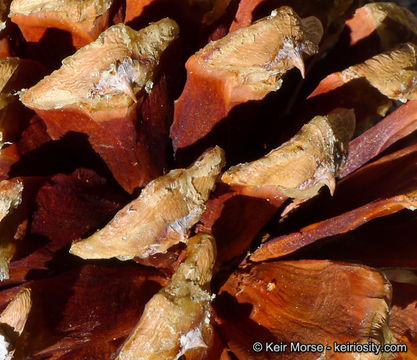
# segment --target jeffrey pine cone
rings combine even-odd
[[[417,18],[398,3],[349,0],[0,0],[0,359],[67,360],[325,360],[417,359],[417,121]]]

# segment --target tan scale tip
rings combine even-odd
[[[85,259],[95,259],[116,257],[121,260],[127,260],[135,257],[146,258],[152,255],[165,252],[172,246],[181,242],[187,242],[190,229],[198,222],[206,207],[206,203],[215,187],[225,162],[224,151],[219,147],[215,147],[208,150],[189,167],[185,169],[174,169],[167,174],[152,181],[143,189],[138,198],[128,204],[116,214],[114,218],[103,228],[87,238],[74,241],[69,252]]]
[[[25,325],[32,305],[31,294],[31,289],[27,288],[22,289],[3,311],[0,316],[0,323],[8,324],[10,326],[20,335],[23,331]]]
[[[127,108],[137,101],[137,96],[141,93],[148,91],[152,86],[154,78],[162,53],[179,36],[179,28],[176,22],[168,18],[165,18],[137,31],[123,24],[118,24],[109,28],[100,35],[97,40],[81,48],[73,55],[63,60],[61,68],[51,74],[29,89],[21,92],[20,99],[27,107],[37,110],[52,110],[68,107],[79,108],[89,113],[117,108]]]

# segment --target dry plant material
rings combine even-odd
[[[10,1],[4,0],[2,0],[0,3],[0,32],[6,28],[6,22],[8,17],[9,9],[9,5]]]
[[[333,73],[324,78],[306,100],[299,104],[292,116],[299,121],[305,121],[314,114],[327,113],[338,107],[351,108],[355,110],[357,124],[356,134],[362,133],[382,118],[392,106],[392,100],[398,100],[404,102],[416,98],[415,81],[417,71],[416,45],[409,43],[405,43],[396,48],[374,56],[359,64],[351,66],[340,72]]]
[[[20,335],[23,331],[30,311],[32,302],[31,299],[31,291],[27,288],[23,288],[14,298],[7,306],[0,315],[0,323],[9,325]]]
[[[10,26],[8,26],[8,21],[9,7],[11,0],[2,0],[0,3],[0,58],[12,56],[12,44],[10,36]]]
[[[210,25],[220,18],[225,12],[231,1],[232,0],[166,0],[168,1],[160,0],[144,0],[140,1],[132,0],[126,0],[125,24],[133,20],[140,18],[143,13],[150,7],[155,4],[161,6],[161,7],[174,6],[179,9],[182,14],[186,14],[190,17],[194,15],[196,17],[201,17],[201,24],[204,26]]]
[[[342,109],[334,113],[324,116],[317,116],[301,129],[299,133],[290,140],[260,159],[254,161],[250,163],[237,165],[231,168],[223,174],[222,181],[229,185],[256,188],[265,186],[275,187],[277,192],[289,197],[303,199],[315,196],[325,184],[333,194],[335,186],[335,179],[344,163],[346,157],[348,143],[353,134],[355,123],[354,111]]]
[[[265,243],[250,256],[251,261],[258,262],[281,257],[292,253],[318,240],[345,233],[355,229],[374,219],[392,214],[405,209],[415,210],[417,207],[417,190],[413,192],[375,201],[353,210],[333,218],[328,219],[318,223],[313,224],[301,229],[297,232],[287,235],[280,236]]]
[[[417,261],[415,254],[417,251],[417,245],[415,241],[415,231],[417,224],[417,219],[413,213],[408,211],[372,221],[352,231],[333,238],[335,241],[325,242],[321,244],[317,243],[317,246],[307,247],[302,250],[303,257],[319,259],[327,259],[344,261],[347,260],[354,263],[364,264],[375,267],[388,267],[417,268]]]
[[[195,54],[187,61],[186,65],[188,76],[184,90],[180,98],[176,100],[174,122],[171,128],[171,136],[175,149],[183,148],[192,144],[205,137],[236,105],[253,100],[261,100],[272,91],[276,91],[281,87],[284,75],[296,66],[304,77],[304,58],[316,53],[323,33],[323,29],[319,20],[313,17],[302,19],[289,7],[282,7],[272,12],[267,18],[262,19],[248,27],[239,30],[209,44]]]
[[[11,180],[4,180],[0,182],[1,186],[0,189],[1,193],[0,202],[0,220],[2,220],[15,208],[20,205],[21,201],[21,197],[23,189],[23,183],[18,179]]]
[[[7,180],[0,181],[0,232],[1,236],[0,241],[0,282],[9,278],[9,263],[14,256],[21,256],[28,253],[34,246],[27,237],[27,228],[35,196],[45,179],[41,177],[20,177]]]
[[[410,12],[394,4],[356,0],[84,0],[15,0],[5,29],[0,31],[0,93],[0,206],[1,254],[4,259],[0,296],[0,357],[40,360],[108,359],[289,360],[346,359],[387,360],[388,354],[334,353],[334,343],[405,343],[410,350],[397,356],[409,360],[416,356],[415,290],[417,265],[415,233],[417,219],[417,146],[416,141],[417,21]],[[330,345],[322,352],[253,352],[255,341]],[[16,317],[7,306],[26,287],[33,305]],[[53,73],[40,81],[41,69],[30,60],[1,57],[11,53],[26,59],[40,59]],[[217,145],[226,149],[229,170],[222,174],[226,154]],[[83,259],[109,259],[89,265]],[[390,280],[395,284],[392,310]],[[0,24],[6,13],[0,3]],[[365,265],[380,266],[383,274]],[[10,324],[11,319],[21,321],[19,326]],[[293,261],[276,260],[289,255]]]
[[[339,41],[333,49],[323,64],[319,64],[323,75],[327,75],[329,72],[338,71],[352,65],[361,63],[373,56],[385,51],[393,49],[394,47],[407,41],[416,43],[417,37],[417,19],[409,10],[398,5],[392,2],[372,2],[357,9],[352,17],[347,20]]]
[[[166,282],[165,278],[159,273],[150,269],[144,269],[134,265],[126,265],[122,267],[85,265],[78,264],[75,268],[58,275],[54,274],[43,279],[32,281],[24,286],[30,287],[32,294],[32,309],[24,330],[21,336],[22,341],[16,349],[16,358],[29,358],[38,360],[47,358],[56,359],[77,359],[88,358],[109,359],[111,355],[129,334],[142,314],[145,305],[149,300]],[[2,303],[16,292],[16,288],[0,291],[0,297]],[[33,339],[28,341],[23,339]]]
[[[38,190],[36,197],[36,209],[32,216],[31,232],[47,237],[51,242],[46,246],[50,249],[58,250],[72,241],[86,235],[109,220],[126,202],[126,197],[122,195],[120,191],[113,186],[104,178],[97,175],[94,171],[86,169],[78,169],[70,175],[58,174],[53,176]],[[59,213],[60,217],[54,216]]]
[[[18,208],[22,201],[23,185],[22,181],[19,179],[15,179],[11,180],[4,180],[0,182],[0,232],[1,236],[0,243],[0,282],[9,277],[9,263],[15,253],[16,247],[14,236],[15,236],[16,232],[15,222],[13,218],[13,211]]]
[[[220,184],[207,203],[206,210],[203,214],[200,222],[197,227],[198,232],[206,232],[212,234],[216,239],[218,246],[218,264],[224,264],[231,260],[244,254],[255,237],[268,222],[287,198],[281,194],[270,196],[270,193],[266,194],[267,198],[254,197],[252,192],[251,196],[243,195],[239,190],[230,188],[222,184]]]
[[[314,196],[325,183],[324,179],[334,179],[326,183],[333,187],[335,183],[334,178],[343,164],[346,154],[347,143],[352,134],[354,126],[354,115],[351,111],[341,109],[327,117],[318,117],[308,124],[291,140],[269,154],[265,157],[248,164],[244,164],[233,167],[224,173],[222,178],[223,184],[220,185],[207,204],[207,209],[202,216],[201,221],[197,228],[198,231],[211,233],[216,238],[219,249],[219,257],[218,261],[222,264],[243,254],[255,237],[289,197],[299,196],[303,198]],[[302,191],[296,187],[283,189],[281,185],[291,183],[307,184]],[[277,183],[279,179],[287,181],[285,183]],[[269,180],[267,174],[272,175]]]
[[[143,258],[136,257],[132,260],[142,265],[152,267],[157,269],[168,276],[170,276],[176,271],[178,267],[184,259],[186,252],[186,246],[184,243],[180,243],[170,248],[166,253],[159,253]]]
[[[100,154],[118,181],[127,191],[132,192],[136,188],[144,185],[161,173],[158,158],[154,156],[147,142],[146,131],[152,120],[146,118],[138,124],[137,109],[152,90],[161,56],[169,45],[176,39],[179,30],[177,24],[169,19],[164,19],[137,32],[123,24],[115,25],[103,32],[96,41],[80,49],[72,56],[63,60],[62,67],[46,77],[35,86],[21,93],[21,101],[28,107],[35,110],[46,123],[51,137],[56,140],[69,131],[75,131],[87,134],[94,150]],[[155,128],[152,135],[156,137],[164,130]]]
[[[124,23],[128,23],[133,20],[140,17],[145,9],[149,6],[159,1],[160,0],[145,0],[141,1],[131,0],[126,0],[126,7],[125,14]]]
[[[0,149],[9,144],[14,139],[17,134],[21,120],[20,119],[21,114],[17,108],[19,106],[14,93],[13,92],[17,90],[14,83],[19,69],[22,65],[22,61],[18,58],[5,58],[0,60]]]
[[[10,6],[10,16],[13,22],[18,25],[27,42],[39,42],[45,34],[48,28],[55,28],[67,31],[71,34],[74,47],[81,47],[95,40],[108,26],[109,22],[110,10],[113,4],[114,0],[91,0],[83,1],[71,0],[63,2],[56,0],[13,0]]]
[[[116,359],[120,360],[141,359],[180,359],[184,354],[189,359],[204,359],[213,340],[213,330],[210,318],[210,305],[212,298],[210,290],[210,283],[216,258],[216,248],[214,239],[206,234],[198,234],[188,240],[187,253],[186,259],[178,268],[166,286],[162,289],[147,303],[142,317],[124,344]]]
[[[224,151],[217,147],[208,150],[187,169],[176,169],[171,171],[166,175],[156,179],[145,187],[138,198],[127,205],[102,229],[85,239],[74,242],[71,248],[71,253],[86,259],[118,257],[123,260],[131,259],[135,257],[144,258],[159,253],[164,253],[173,245],[187,241],[188,233],[192,226],[198,222],[206,207],[206,203],[224,164]]]
[[[417,20],[411,11],[392,2],[374,2],[366,5],[356,10],[354,16],[345,22],[350,31],[350,45],[354,45],[367,38],[372,36],[373,47],[379,45],[380,50],[387,50],[402,42],[408,41],[415,42],[417,39]],[[377,36],[376,40],[373,35]]]
[[[1,31],[0,32],[0,58],[10,57],[12,52],[11,51],[9,42],[7,38],[8,37],[2,36]]]
[[[0,150],[0,180],[9,178],[9,173],[12,166],[19,161],[20,157],[20,152],[19,154],[18,148],[16,144],[12,144]]]
[[[51,137],[47,134],[45,125],[41,118],[35,114],[29,119],[28,124],[22,132],[20,137],[17,143],[17,146],[21,155],[24,155],[39,148],[43,145],[51,141]]]
[[[251,260],[258,261],[288,255],[305,246],[323,239],[333,240],[334,244],[317,243],[320,247],[305,249],[303,253],[313,257],[336,259],[346,259],[371,265],[390,266],[415,266],[416,262],[413,249],[416,249],[414,238],[415,216],[410,212],[403,212],[397,216],[397,222],[393,214],[404,209],[415,210],[417,178],[417,147],[415,144],[406,148],[386,156],[360,169],[338,183],[336,192],[331,202],[324,199],[318,204],[310,204],[311,208],[308,213],[303,215],[306,219],[313,218],[321,220],[300,228],[299,224],[290,234],[280,236],[265,243],[251,256]],[[394,244],[391,240],[401,233],[401,238]],[[388,220],[377,219],[386,216]]]
[[[395,143],[409,135],[417,129],[417,100],[412,100],[402,105],[374,126],[366,131],[362,134],[351,141],[349,145],[348,157],[345,165],[341,171],[340,176],[342,178],[348,175],[362,166],[374,158]]]
[[[417,184],[417,168],[416,164],[417,152],[417,145],[413,144],[405,148],[385,156],[365,166],[338,182],[337,187],[337,191],[332,199],[325,199],[321,205],[320,216],[327,216],[356,208],[362,206],[375,200],[387,199],[393,196],[399,195],[410,194],[415,191]],[[414,198],[412,195],[410,199]]]
[[[406,43],[395,49],[382,54],[377,55],[365,61],[364,63],[352,66],[340,73],[342,81],[345,83],[354,79],[366,78],[369,83],[390,99],[397,100],[404,102],[411,100],[416,99],[417,95],[415,86],[417,75],[417,46],[411,43]]]
[[[29,86],[38,81],[42,74],[41,66],[34,61],[24,60],[14,57],[0,58],[0,149],[15,141],[24,120],[24,116],[25,112],[22,106],[17,100],[16,93],[24,86]]]
[[[411,360],[417,357],[417,284],[410,284],[393,282],[393,297],[391,314],[390,319],[390,328],[394,336],[399,344],[405,344],[407,347],[407,351],[399,354],[398,355],[397,359],[406,360]]]
[[[301,18],[314,16],[322,23],[324,31],[323,37],[320,43],[319,53],[311,59],[307,65],[306,73],[311,72],[313,78],[317,76],[314,72],[316,71],[315,65],[325,63],[329,55],[328,50],[331,50],[335,45],[339,46],[340,40],[344,39],[344,32],[346,21],[350,19],[356,8],[366,2],[362,0],[342,0],[338,1],[328,0],[311,0],[307,2],[302,0],[240,0],[235,17],[230,27],[230,33],[244,27],[248,26],[253,22],[267,15],[274,9],[283,5],[290,6]],[[293,89],[290,93],[293,97],[289,104],[289,110],[292,106],[297,96],[298,90],[300,90],[301,83],[297,88]],[[288,109],[283,110],[281,105],[279,108],[279,115],[288,113]],[[337,66],[352,55],[348,54],[345,58],[338,59]],[[329,65],[324,65],[324,71],[329,69]],[[322,59],[325,52],[326,53],[325,60]],[[327,75],[329,71],[323,73]],[[283,104],[287,104],[284,99]],[[312,113],[311,116],[318,115]]]
[[[407,284],[417,285],[417,275],[414,270],[397,267],[388,267],[381,269],[381,270],[389,281],[391,282],[395,282]]]
[[[222,179],[223,184],[218,188],[209,201],[198,227],[198,231],[211,233],[216,238],[219,248],[219,263],[224,263],[242,254],[256,236],[289,197],[308,198],[315,196],[323,185],[327,185],[333,193],[335,182],[335,178],[343,165],[346,155],[347,145],[353,133],[355,119],[352,111],[343,109],[337,111],[325,117],[316,117],[301,129],[299,133],[290,140],[260,159],[250,163],[238,165],[231,168],[223,174]]]
[[[332,91],[355,79],[365,79],[373,87],[388,98],[394,100],[399,100],[403,102],[415,99],[416,95],[415,84],[417,73],[417,57],[416,53],[417,49],[416,45],[409,43],[405,43],[395,49],[374,56],[363,63],[352,66],[340,72],[332,74],[321,81],[319,85],[309,97],[310,98]]]
[[[20,158],[17,150],[13,144],[18,138],[22,129],[30,115],[28,110],[24,108],[17,98],[16,93],[24,86],[30,86],[37,82],[43,74],[43,70],[40,65],[33,61],[29,60],[24,60],[14,57],[0,58],[0,179],[7,179],[10,167]]]
[[[223,15],[231,2],[231,0],[206,0],[202,1],[198,0],[188,0],[188,3],[192,6],[197,5],[202,8],[206,11],[202,19],[202,23],[205,25],[209,25],[213,23]]]
[[[391,286],[381,273],[364,266],[326,261],[315,261],[301,260],[276,262],[259,264],[235,271],[222,287],[214,304],[216,312],[219,316],[220,330],[226,338],[230,348],[240,360],[253,359],[272,359],[276,357],[263,353],[258,355],[247,350],[247,345],[257,341],[273,341],[277,343],[299,342],[303,344],[316,344],[333,345],[333,341],[342,344],[348,342],[384,344],[387,340],[389,307],[391,296]],[[286,359],[317,359],[321,354],[312,352],[303,354],[286,352],[281,355]],[[352,354],[342,356],[326,349],[324,358],[350,359]],[[383,359],[378,356],[371,353],[369,359]]]
[[[38,276],[36,278],[44,276],[49,271],[52,266],[51,262],[56,255],[52,251],[43,248],[37,251],[36,251],[21,259],[12,261],[9,266],[9,279],[3,280],[4,284],[9,286],[11,285],[22,284],[28,281],[28,279],[35,270]]]
[[[0,58],[7,57],[11,55],[10,44],[6,28],[7,21],[9,10],[10,0],[4,0],[0,1]]]
[[[32,305],[31,298],[31,289],[23,288],[5,308],[0,315],[0,355],[4,359],[12,359],[14,354],[17,340],[23,331]]]
[[[315,16],[323,23],[327,37],[328,28],[332,25],[332,31],[338,33],[343,25],[343,20],[348,16],[355,1],[351,0],[344,0],[335,2],[330,0],[320,1],[312,0],[307,3],[301,0],[290,0],[285,2],[286,5],[290,6],[301,16]],[[249,26],[253,21],[257,20],[256,15],[269,10],[284,3],[284,1],[278,0],[241,0],[239,3],[239,7],[234,20],[230,28],[231,33],[243,27]]]

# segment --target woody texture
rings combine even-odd
[[[412,10],[413,1],[313,0],[0,0],[0,360],[416,360],[417,356],[417,19]]]

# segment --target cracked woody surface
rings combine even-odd
[[[85,0],[0,0],[0,359],[156,359],[167,360],[332,359],[417,359],[417,214],[417,19],[406,7],[413,9],[412,1],[372,3],[364,0],[204,0]]]

